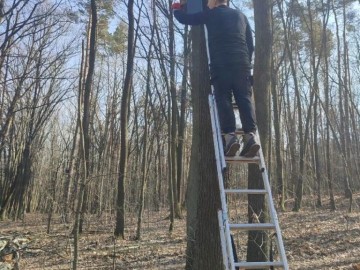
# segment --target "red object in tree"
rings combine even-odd
[[[177,10],[182,8],[181,4],[179,3],[173,3],[171,7],[172,7],[173,10]]]

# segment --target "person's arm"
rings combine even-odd
[[[207,20],[208,14],[208,13],[206,10],[202,12],[191,14],[187,14],[184,10],[176,9],[178,10],[174,10],[174,15],[177,20],[182,24],[191,25],[196,25],[205,24]]]
[[[248,49],[250,63],[251,63],[252,57],[254,50],[254,46],[252,34],[252,30],[250,25],[248,21],[246,19],[246,41]]]

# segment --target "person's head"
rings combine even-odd
[[[222,5],[226,5],[228,1],[229,0],[208,0],[208,6],[211,10],[212,9],[215,7]]]

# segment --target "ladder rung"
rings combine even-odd
[[[237,128],[235,131],[236,134],[239,135],[243,135],[244,133],[243,129]]]
[[[268,267],[272,266],[275,267],[279,267],[283,268],[284,266],[285,265],[281,262],[239,262],[235,262],[234,265],[236,267],[240,267],[248,269],[256,269],[264,267]]]
[[[229,224],[230,229],[243,230],[257,230],[261,231],[262,230],[270,230],[275,229],[275,225],[271,223],[248,223],[246,224]]]
[[[241,194],[267,194],[267,191],[264,189],[225,189],[225,193],[230,194],[228,193]]]
[[[235,130],[235,134],[239,135],[243,135],[244,133],[243,129],[241,128],[236,128]],[[226,134],[224,133],[220,134],[223,136]]]
[[[256,156],[252,158],[248,158],[240,156],[228,157],[225,156],[225,160],[226,162],[239,163],[258,163],[259,161],[260,160],[258,156]]]

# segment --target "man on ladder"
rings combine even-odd
[[[252,99],[252,90],[251,61],[254,48],[251,28],[245,15],[238,10],[229,8],[227,4],[228,0],[208,0],[208,9],[203,11],[191,14],[185,12],[184,5],[179,3],[174,3],[172,6],[175,18],[182,24],[193,25],[205,24],[208,32],[208,44],[210,56],[210,64],[211,82],[213,86],[219,115],[222,132],[224,133],[225,143],[224,149],[226,156],[234,156],[240,147],[239,141],[235,133],[236,128],[236,124],[232,101],[232,95],[239,109],[242,126],[244,132],[243,139],[244,145],[239,156],[250,157],[254,157],[260,148],[259,143],[255,140],[256,124],[256,119],[254,105]]]

